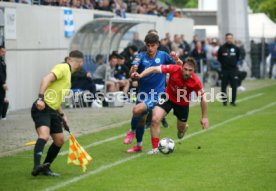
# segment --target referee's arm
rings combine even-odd
[[[45,92],[47,88],[52,82],[56,80],[56,75],[55,77],[54,73],[50,72],[52,73],[50,73],[44,77],[43,78],[41,82],[40,87],[39,94],[42,94],[42,96]]]

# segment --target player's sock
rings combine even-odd
[[[40,165],[40,161],[42,156],[44,147],[46,143],[46,140],[39,138],[38,138],[35,145],[34,150],[34,164],[35,166],[39,166]]]
[[[137,146],[143,147],[141,146],[143,146],[142,142],[137,142]]]
[[[138,127],[136,130],[136,135],[137,143],[142,142],[144,133],[144,128],[145,130],[144,126],[145,125]]]
[[[56,146],[54,143],[52,143],[48,150],[47,155],[45,159],[44,164],[46,163],[50,163],[51,164],[54,160],[58,154],[61,148],[61,147]]]
[[[160,139],[158,138],[151,137],[153,138],[151,138],[152,144],[152,148],[158,148],[158,144]]]
[[[131,122],[131,129],[134,133],[136,129],[138,124],[139,124],[140,120],[141,120],[141,116],[133,116]]]

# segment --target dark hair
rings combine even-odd
[[[151,29],[148,31],[148,35],[150,33],[154,33],[158,34],[158,31],[155,29]]]
[[[75,51],[72,51],[69,53],[69,57],[75,58],[79,58],[83,59],[84,57],[83,53],[77,50],[73,50]]]
[[[4,46],[0,46],[0,49],[5,49],[5,47]]]
[[[64,59],[64,63],[67,63],[68,62],[68,58],[70,57],[66,56]]]
[[[231,33],[227,33],[226,32],[225,37],[229,36],[233,36],[233,34]]]
[[[115,54],[113,52],[110,56],[109,54],[109,61],[114,58],[118,58],[119,57]]]
[[[195,59],[191,57],[188,57],[184,60],[183,67],[185,63],[187,63],[193,66],[195,70],[196,68],[196,63]]]
[[[96,56],[96,62],[97,62],[102,59],[103,59],[103,55],[99,54],[97,55]]]
[[[137,46],[133,45],[129,45],[131,46],[128,46],[128,48],[133,50],[134,52],[138,51],[138,50]]]
[[[151,33],[150,33],[148,34],[147,34],[144,41],[146,44],[150,44],[159,43],[159,36],[155,34]]]

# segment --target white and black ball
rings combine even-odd
[[[158,144],[158,148],[161,153],[165,154],[169,154],[173,152],[175,147],[175,142],[170,138],[164,138],[160,140]]]

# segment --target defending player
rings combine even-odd
[[[162,94],[157,103],[153,111],[153,117],[151,125],[152,149],[148,154],[158,153],[158,144],[160,137],[160,123],[161,119],[169,113],[172,108],[174,110],[174,114],[177,118],[177,127],[178,131],[177,135],[180,140],[184,135],[187,130],[188,126],[187,124],[189,109],[190,94],[194,91],[201,97],[201,107],[202,113],[201,124],[204,129],[208,128],[207,105],[201,83],[198,77],[194,74],[196,64],[195,60],[191,58],[187,58],[182,66],[176,65],[165,65],[152,67],[148,68],[139,74],[138,72],[132,74],[132,77],[139,79],[144,78],[149,75],[153,73],[169,73],[170,75],[168,83],[166,89],[166,94]]]

